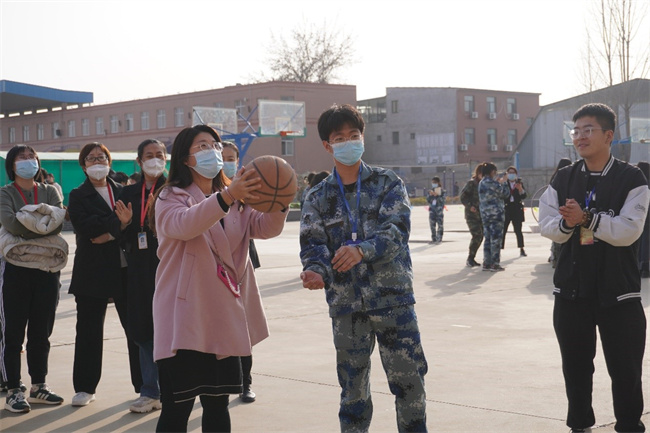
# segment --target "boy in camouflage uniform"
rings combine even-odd
[[[444,190],[442,190],[439,177],[432,177],[432,188],[429,192],[429,194],[426,199],[429,204],[429,220],[432,240],[431,243],[437,244],[441,243],[444,230],[444,210],[446,195]]]
[[[410,207],[404,183],[393,171],[371,167],[362,162],[364,121],[359,112],[350,105],[334,105],[320,116],[317,128],[324,147],[335,159],[334,172],[309,192],[303,206],[300,233],[303,287],[310,289],[325,289],[332,325],[337,358],[337,370],[341,393],[339,417],[341,432],[365,432],[369,429],[373,409],[370,391],[370,357],[377,339],[390,390],[395,396],[398,430],[402,432],[427,432],[424,376],[428,369],[422,348],[416,315],[414,310],[413,277],[408,241],[410,232]]]
[[[464,207],[464,214],[471,236],[471,240],[469,246],[469,254],[466,263],[467,267],[474,267],[480,265],[475,259],[476,254],[483,240],[483,226],[480,213],[480,205],[478,191],[478,185],[482,177],[482,163],[475,167],[474,176],[467,183],[462,190],[460,194],[460,200]]]
[[[509,195],[509,190],[505,181],[505,177],[501,176],[497,178],[497,167],[491,163],[484,163],[482,168],[483,178],[479,184],[479,195],[481,219],[483,223],[485,240],[484,243],[484,254],[483,271],[490,271],[495,272],[505,270],[500,265],[500,254],[503,235],[505,215],[504,211],[505,205],[504,201]]]

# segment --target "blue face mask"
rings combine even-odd
[[[196,160],[196,165],[192,167],[197,173],[206,178],[213,179],[219,174],[223,166],[222,153],[214,149],[207,149],[196,153],[193,155]]]
[[[511,181],[515,180],[517,175],[514,173],[508,173],[507,176],[510,181]]]
[[[362,140],[351,140],[339,144],[331,145],[333,151],[333,155],[336,160],[344,165],[351,166],[357,163],[360,159],[364,151],[364,144]]]
[[[223,170],[225,175],[229,178],[233,178],[235,175],[237,171],[237,163],[232,161],[227,161],[223,163]]]
[[[439,186],[437,185],[439,184],[435,183],[430,184],[432,185],[432,188],[436,188]]]
[[[33,179],[37,172],[39,168],[38,163],[35,159],[30,159],[28,160],[24,160],[16,161],[16,167],[15,174],[24,179]]]

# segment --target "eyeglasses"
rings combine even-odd
[[[220,152],[224,149],[221,143],[219,142],[213,141],[215,142],[201,142],[196,145],[191,147],[191,149],[194,149],[198,148],[200,152],[201,151],[209,150],[214,149]]]
[[[569,134],[572,139],[576,139],[580,138],[580,136],[587,138],[591,137],[594,130],[598,130],[607,131],[607,129],[590,127],[587,127],[583,129],[570,129]]]
[[[108,161],[108,159],[106,155],[99,155],[101,156],[92,157],[94,156],[89,156],[85,157],[85,161],[88,162],[93,163],[98,162],[102,163]]]
[[[334,145],[343,143],[349,141],[356,141],[361,139],[362,135],[362,134],[358,133],[354,133],[347,137],[342,137],[342,136],[334,138],[333,140],[329,141],[329,144],[334,144]]]

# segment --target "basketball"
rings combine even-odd
[[[256,210],[269,213],[279,211],[288,207],[290,203],[294,200],[297,189],[297,178],[293,169],[284,159],[275,156],[265,155],[256,158],[245,167],[246,171],[255,170],[261,179],[261,187],[253,193],[259,197],[255,200],[247,200],[246,203]]]

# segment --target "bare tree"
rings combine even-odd
[[[588,20],[595,25],[594,29],[587,27],[588,40],[584,72],[586,89],[590,92],[605,87],[627,82],[634,79],[647,77],[650,69],[650,24],[647,20],[648,14],[648,3],[634,0],[601,0],[593,2],[592,19]],[[630,92],[623,92],[613,101],[604,101],[623,110],[626,134],[629,135],[630,127],[630,112],[633,104]],[[627,161],[630,157],[631,144],[626,143],[619,146],[618,157]],[[616,137],[621,140],[619,129]]]
[[[277,36],[272,33],[268,50],[267,64],[270,71],[272,80],[323,83],[330,83],[337,78],[336,73],[342,68],[354,63],[354,41],[352,35],[343,33],[335,27],[331,27],[324,23],[319,27],[304,21],[291,31],[288,40],[283,36]]]

